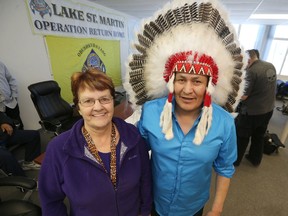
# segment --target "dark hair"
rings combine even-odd
[[[247,52],[250,58],[252,58],[256,56],[259,60],[260,58],[260,54],[258,50],[256,49],[253,49],[245,51]]]
[[[84,72],[76,72],[72,74],[71,79],[71,88],[73,96],[73,101],[76,106],[77,106],[79,101],[78,94],[80,89],[85,89],[87,88],[91,90],[97,90],[102,91],[107,89],[109,90],[112,97],[115,98],[115,88],[112,79],[109,77],[103,72],[94,68],[89,68]]]

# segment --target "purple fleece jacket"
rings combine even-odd
[[[49,142],[41,169],[39,179],[39,191],[41,202],[43,216],[64,216],[69,214],[63,201],[67,196],[70,206],[70,215],[85,216],[135,216],[139,215],[146,216],[150,214],[152,201],[151,174],[148,152],[146,144],[141,137],[136,127],[118,118],[112,118],[120,134],[121,147],[119,172],[117,176],[117,187],[114,191],[114,189],[109,176],[100,165],[92,159],[88,157],[89,153],[85,146],[86,141],[82,134],[81,129],[83,122],[82,118],[75,124],[72,129],[59,135]]]

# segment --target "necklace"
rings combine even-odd
[[[115,189],[116,187],[116,179],[117,181],[116,174],[116,132],[114,124],[112,122],[111,136],[110,151],[111,149],[110,162],[110,179]],[[108,174],[108,171],[107,171],[95,145],[92,138],[84,126],[82,128],[82,132],[85,139],[88,145],[88,148],[91,153],[100,164],[106,173]]]

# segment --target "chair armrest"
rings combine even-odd
[[[49,120],[40,120],[39,122],[42,127],[47,130],[49,131],[53,130],[51,131],[56,131],[60,128],[61,128],[62,125],[60,121],[56,119],[53,119]]]
[[[43,124],[48,126],[49,127],[61,127],[61,122],[57,119],[53,119],[49,120],[42,120],[39,122],[43,123]]]
[[[48,131],[52,131],[56,134],[54,135],[59,135],[61,130],[62,125],[60,121],[57,119],[53,119],[49,120],[42,120],[39,122],[42,127],[43,128]]]
[[[6,177],[0,178],[0,186],[17,186],[21,187],[25,189],[32,190],[36,188],[37,188],[37,183],[36,181],[32,179],[27,177],[17,176],[10,176]]]

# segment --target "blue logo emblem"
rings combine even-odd
[[[87,57],[82,68],[82,71],[84,72],[89,68],[87,67],[92,67],[97,69],[105,73],[106,73],[106,68],[103,62],[94,50],[92,49],[88,56]]]
[[[47,3],[46,4],[45,0],[31,0],[29,5],[34,15],[36,10],[38,13],[39,11],[39,13],[43,19],[44,15],[49,14],[51,16],[52,14],[51,9]]]

